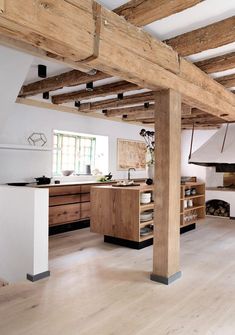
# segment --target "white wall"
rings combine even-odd
[[[141,127],[133,125],[129,125],[122,123],[103,120],[93,118],[55,111],[42,109],[16,104],[15,104],[8,109],[8,118],[0,134],[0,143],[27,144],[27,137],[33,132],[44,132],[48,140],[47,146],[52,147],[52,137],[53,129],[83,133],[108,136],[109,140],[109,169],[113,174],[115,178],[127,178],[127,171],[117,171],[117,139],[121,138],[141,140],[139,134]],[[2,150],[0,148],[0,183],[4,183],[10,181],[30,180],[36,177],[43,175],[51,176],[52,170],[52,156],[51,152],[43,152]],[[133,176],[146,178],[146,172],[144,171],[135,171]]]
[[[27,274],[34,275],[48,271],[48,189],[41,189],[25,187],[20,187],[0,186],[0,211],[1,215],[0,222],[0,278],[10,282],[15,282],[25,280]]]
[[[181,143],[181,175],[184,176],[197,176],[199,181],[206,181],[206,174],[207,168],[205,167],[199,166],[192,164],[188,164],[188,158],[190,150],[191,136],[192,132],[189,130],[184,130],[183,132],[182,130]],[[193,152],[196,150],[208,140],[217,130],[195,130],[194,134],[193,147]]]
[[[14,104],[23,83],[27,74],[29,68],[32,62],[33,58],[32,56],[19,52],[15,50],[0,46],[0,102],[0,132],[3,128],[8,117],[9,111]]]

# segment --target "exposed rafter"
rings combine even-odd
[[[231,53],[225,54],[217,57],[206,59],[205,60],[194,63],[197,66],[203,71],[209,74],[227,70],[230,69],[235,68],[235,52],[233,52]]]
[[[187,78],[191,77],[191,73],[196,67],[190,64],[183,69],[183,60],[179,58],[177,53],[141,30],[131,25],[114,13],[90,0],[82,0],[56,1],[48,0],[46,6],[28,0],[20,1],[6,0],[6,10],[0,16],[0,32],[6,36],[9,36],[34,46],[40,45],[41,49],[60,55],[73,61],[86,60],[92,68],[96,68],[113,76],[117,76],[154,91],[160,87],[177,90],[189,104],[216,115],[222,115],[226,111],[225,119],[231,120],[235,118],[235,103],[234,96],[212,80],[199,70],[196,81],[192,82]],[[94,56],[94,42],[96,47],[96,53]],[[48,31],[48,26],[54,27]],[[203,81],[203,85],[198,83]]]
[[[127,115],[134,118],[141,118],[145,116],[146,114],[146,117],[152,116],[155,110],[155,103],[151,104],[150,103],[149,107],[145,107],[144,105],[140,106],[136,106],[132,107],[120,108],[107,110],[103,113],[108,117],[121,116],[127,116]],[[191,107],[184,104],[182,104],[182,115],[190,115],[191,113]],[[127,120],[129,119],[128,117]]]
[[[224,20],[207,26],[175,37],[164,41],[169,45],[175,50],[182,56],[186,56],[194,54],[210,49],[215,48],[231,43],[235,41],[235,16]]]
[[[60,104],[69,102],[77,100],[91,99],[91,98],[107,96],[110,95],[129,91],[138,90],[139,88],[137,85],[123,81],[113,83],[100,86],[96,87],[95,87],[93,91],[82,90],[58,95],[54,95],[52,98],[52,102],[55,104]]]
[[[217,78],[217,82],[219,82],[219,83],[227,88],[230,88],[235,86],[235,73],[233,74]]]
[[[203,1],[204,0],[175,0],[171,1],[167,0],[131,0],[125,4],[115,9],[114,12],[121,16],[124,16],[127,21],[137,26],[144,26],[149,24],[155,21],[171,15],[182,11],[193,6],[194,6]]]
[[[152,102],[155,100],[155,96],[154,92],[145,92],[143,93],[132,94],[124,96],[123,95],[123,99],[114,98],[110,99],[105,99],[100,101],[88,103],[82,103],[79,109],[81,111],[87,112],[99,110],[104,109],[114,108],[118,108],[131,105],[138,104],[146,102]]]
[[[148,106],[150,107],[148,108],[143,107],[145,106],[139,106],[122,108],[107,110],[103,113],[108,117],[120,116],[127,115],[137,115],[142,113],[146,113],[146,117],[150,112],[150,115],[152,115],[151,112],[154,112],[155,105],[153,104]]]
[[[110,76],[102,72],[98,71],[93,75],[86,74],[76,70],[71,71],[54,76],[23,86],[19,94],[20,97],[25,97],[30,96],[49,91],[54,91],[61,88],[65,87],[74,86],[78,85],[85,84],[91,81],[96,81],[110,77]]]

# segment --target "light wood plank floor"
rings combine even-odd
[[[235,222],[222,219],[206,219],[205,224],[201,224],[197,230],[181,236],[181,261],[183,275],[182,279],[168,287],[148,280],[152,265],[152,246],[138,251],[103,243],[99,235],[91,234],[88,229],[55,236],[50,238],[50,263],[51,277],[36,283],[25,282],[19,284],[7,286],[0,289],[0,335],[104,335],[179,335],[189,335],[193,334],[206,335],[235,335]]]

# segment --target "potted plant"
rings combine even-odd
[[[154,148],[155,150],[155,132],[153,131],[147,131],[144,129],[143,128],[140,132],[140,137],[141,135],[144,139],[146,144],[147,151],[146,152],[146,167],[148,179],[154,179],[155,161]]]

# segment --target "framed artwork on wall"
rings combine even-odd
[[[134,168],[137,170],[145,170],[146,166],[146,146],[145,142],[126,139],[118,139],[117,142],[117,169],[120,170],[128,170],[128,168]]]

